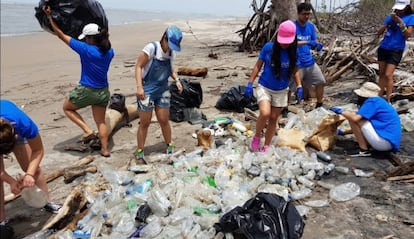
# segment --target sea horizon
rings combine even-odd
[[[35,9],[36,5],[24,3],[2,2],[1,5],[1,19],[0,23],[1,33],[1,37],[7,37],[31,34],[42,32],[44,32],[35,16]],[[225,16],[219,17],[208,14],[179,14],[172,12],[166,12],[160,11],[156,12],[144,11],[131,9],[113,9],[109,8],[104,10],[108,20],[109,26],[113,26],[139,23],[144,22],[161,21],[175,19],[211,19],[232,18],[236,18],[238,17]]]

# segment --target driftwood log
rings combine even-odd
[[[115,128],[115,127],[119,125],[125,117],[124,114],[116,110],[107,108],[106,113],[105,122],[108,128],[108,132],[110,135]],[[126,105],[126,108],[128,112],[128,117],[130,121],[134,119],[138,118],[138,113],[137,106],[134,102],[134,104],[130,104]]]
[[[77,166],[65,168],[64,171],[63,175],[64,177],[64,181],[66,184],[70,183],[78,177],[86,175],[86,173],[95,173],[97,172],[97,168],[96,165],[80,165],[82,166]]]
[[[208,72],[208,68],[204,67],[205,68],[192,68],[180,67],[179,69],[178,67],[177,74],[180,75],[192,76],[199,77],[204,77],[206,76]]]

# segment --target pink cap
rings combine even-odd
[[[291,20],[287,20],[287,21],[282,22],[279,26],[277,37],[277,41],[281,44],[290,44],[294,41],[296,34],[296,26]]]

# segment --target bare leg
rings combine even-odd
[[[109,134],[107,126],[105,122],[105,119],[106,107],[93,105],[92,108],[93,117],[96,124],[98,130],[102,148],[100,152],[104,155],[109,155],[110,153],[108,149],[108,136]]]
[[[18,144],[14,147],[13,152],[20,166],[23,171],[26,171],[29,165],[31,158],[31,154],[32,152],[30,146],[27,144]],[[36,170],[35,176],[34,174],[35,183],[46,195],[47,196],[47,200],[50,201],[50,197],[46,180],[45,176],[42,171],[40,167]]]
[[[315,92],[317,100],[317,103],[322,103],[323,101],[324,89],[324,85],[322,84],[320,85],[316,85],[315,88]]]
[[[268,120],[271,114],[271,106],[270,101],[265,100],[261,100],[259,103],[259,114],[258,118],[256,122],[256,131],[255,136],[261,137],[260,136],[262,131],[266,126]]]
[[[392,64],[387,64],[386,67],[385,71],[385,75],[386,83],[385,82],[386,90],[386,98],[389,103],[391,99],[391,95],[393,91],[394,81],[393,76],[396,66]]]
[[[387,81],[385,75],[385,70],[387,65],[386,62],[382,61],[380,61],[378,62],[379,68],[379,79],[378,84],[380,88],[379,96],[381,96],[385,93],[387,85],[386,82]]]
[[[356,138],[360,148],[364,150],[367,150],[368,148],[368,144],[365,138],[362,133],[361,128],[365,120],[362,120],[358,122],[353,121],[349,120],[349,123],[351,127],[352,131]]]
[[[270,144],[273,137],[275,135],[277,124],[278,119],[281,112],[283,108],[279,107],[271,107],[271,113],[269,118],[268,123],[265,134],[265,138],[264,145],[268,145]]]
[[[171,128],[169,120],[169,108],[158,107],[158,105],[155,109],[156,116],[162,131],[163,136],[166,143],[168,144],[172,142],[172,137]]]
[[[150,125],[152,116],[152,111],[139,111],[139,117],[140,121],[137,133],[137,145],[139,149],[144,149],[145,143],[145,142],[147,135],[148,129]]]
[[[64,113],[65,113],[68,118],[82,129],[84,133],[82,134],[85,136],[87,136],[93,133],[93,129],[92,131],[78,112],[77,114],[78,107],[70,102],[68,99],[65,99],[63,106]]]

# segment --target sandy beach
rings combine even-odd
[[[91,154],[95,156],[96,160],[103,161],[118,168],[125,168],[136,146],[136,135],[138,120],[134,120],[131,128],[123,127],[115,131],[110,141],[111,158],[102,158],[97,152],[85,153],[64,151],[64,146],[77,140],[81,135],[80,129],[66,118],[62,109],[63,100],[70,90],[77,84],[80,74],[80,64],[77,54],[55,36],[46,32],[27,35],[1,38],[1,98],[12,100],[18,105],[38,124],[46,152],[41,165],[46,174],[55,171]],[[111,43],[115,51],[115,57],[112,62],[109,73],[111,93],[121,93],[127,96],[127,103],[134,103],[136,86],[134,74],[136,58],[147,42],[159,40],[168,24],[175,24],[181,28],[184,34],[182,45],[182,51],[178,53],[173,66],[194,68],[208,67],[208,75],[204,78],[191,78],[201,83],[204,95],[201,110],[209,120],[224,116],[233,116],[243,119],[243,114],[238,114],[218,111],[214,106],[222,93],[233,86],[245,85],[252,68],[257,59],[237,50],[237,43],[241,41],[236,32],[246,23],[247,19],[221,19],[217,20],[174,20],[163,22],[149,22],[111,27],[109,31]],[[352,175],[334,177],[333,181],[356,181],[366,190],[361,196],[351,201],[340,203],[333,203],[328,207],[315,209],[305,221],[304,239],[322,238],[384,238],[389,235],[396,236],[388,238],[409,238],[414,236],[414,228],[397,221],[382,222],[375,219],[375,215],[381,214],[403,218],[414,215],[413,207],[413,183],[391,185],[376,178],[357,178]],[[6,214],[16,232],[16,238],[21,238],[39,230],[52,215],[33,208],[28,208],[20,197],[6,205]],[[173,128],[173,139],[176,149],[184,148],[190,153],[196,146],[198,141],[191,136],[200,126],[185,122],[179,123],[170,122]],[[70,192],[79,182],[75,181],[70,184],[64,184],[61,177],[48,184],[52,199],[62,204]],[[161,131],[156,123],[151,125],[150,134],[146,143],[146,153],[163,153],[165,149]],[[370,162],[357,159],[351,162],[345,162],[344,157],[339,155],[335,159],[340,164],[350,166],[359,165],[384,171],[389,165],[386,160]],[[329,96],[334,96],[338,89],[350,91],[361,82],[340,82],[326,89],[326,105],[333,105],[335,100]],[[6,169],[12,176],[21,171],[15,159],[5,158]],[[86,108],[78,112],[95,128],[90,109]],[[315,193],[316,197],[328,193],[322,188],[316,188]],[[208,53],[217,53],[218,59],[209,58]],[[406,144],[413,144],[414,140],[411,135]],[[6,185],[6,194],[10,191]]]

